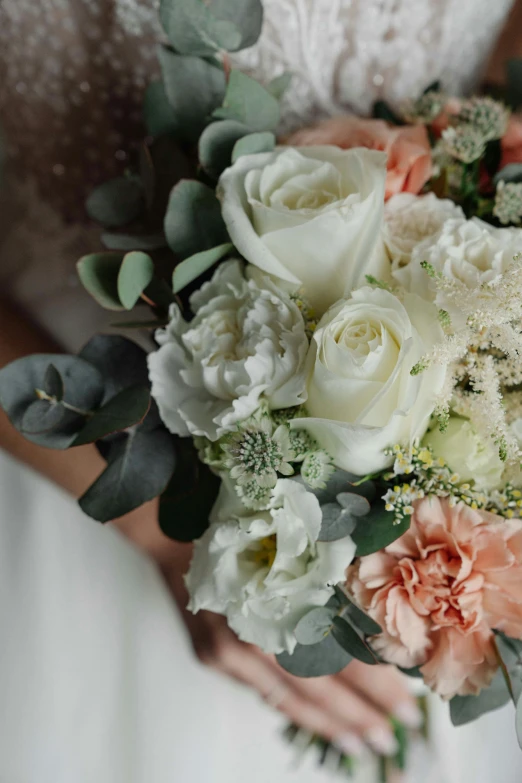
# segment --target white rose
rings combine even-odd
[[[371,274],[377,277],[389,277],[389,268],[381,238],[386,170],[386,154],[365,149],[342,150],[336,147],[325,146],[295,149],[282,147],[273,152],[241,157],[234,165],[223,173],[218,188],[223,216],[233,243],[245,258],[263,271],[302,288],[306,297],[320,315],[343,295],[365,282],[365,274]]]
[[[437,428],[427,433],[423,440],[423,444],[432,447],[434,455],[443,458],[452,471],[457,472],[462,481],[474,481],[477,488],[485,490],[495,489],[500,486],[504,469],[504,463],[500,460],[498,448],[491,439],[485,440],[476,432],[469,420],[463,418],[451,417],[444,433]]]
[[[204,609],[226,615],[229,625],[243,641],[256,644],[268,653],[292,652],[296,644],[294,629],[301,617],[312,608],[324,605],[333,593],[332,585],[345,580],[345,571],[355,554],[355,545],[350,537],[330,543],[317,542],[322,520],[322,512],[317,498],[300,483],[289,479],[280,479],[272,491],[271,503],[267,511],[250,512],[239,506],[237,496],[228,483],[224,483],[214,511],[212,525],[195,545],[193,560],[186,581],[191,600],[189,608],[194,612]]]
[[[200,434],[214,441],[256,411],[264,399],[271,408],[279,409],[301,404],[305,398],[305,382],[304,367],[308,345],[303,318],[299,309],[284,292],[278,291],[267,279],[265,288],[245,279],[239,261],[231,261],[219,266],[210,283],[205,284],[190,300],[196,317],[187,324],[176,305],[171,308],[169,326],[155,334],[160,348],[149,355],[149,374],[152,385],[152,394],[158,405],[161,417],[170,431],[183,436]]]
[[[393,271],[393,275],[403,287],[427,299],[434,300],[438,306],[449,311],[452,318],[458,318],[459,314],[442,293],[438,293],[434,282],[421,266],[421,262],[426,261],[439,273],[451,280],[456,280],[473,289],[494,280],[511,266],[515,255],[522,252],[522,230],[515,228],[496,228],[477,218],[471,220],[459,219],[447,220],[434,238],[418,245],[413,250],[410,263],[401,269]],[[459,323],[455,321],[454,326],[459,327]]]
[[[307,410],[312,418],[294,419],[291,426],[307,430],[332,457],[337,466],[360,476],[384,469],[394,460],[384,454],[384,449],[398,443],[409,443],[423,435],[427,428],[445,377],[445,368],[435,365],[413,377],[409,371],[443,336],[436,307],[414,295],[406,294],[403,302],[387,290],[365,287],[354,292],[349,300],[337,303],[322,318],[314,335],[310,349]]]
[[[400,193],[391,197],[386,203],[384,214],[385,221],[384,238],[385,245],[392,262],[392,270],[396,271],[410,262],[412,253],[416,246],[423,242],[432,242],[439,232],[446,220],[453,218],[464,218],[464,214],[461,208],[450,200],[437,198],[432,192],[422,196],[418,196],[408,193]]]

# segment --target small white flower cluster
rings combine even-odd
[[[504,226],[509,224],[518,225],[522,222],[522,183],[508,183],[501,181],[498,185],[496,191],[493,213]]]
[[[465,164],[470,164],[477,160],[484,154],[487,143],[502,137],[506,131],[509,118],[509,111],[503,104],[488,97],[473,98],[462,103],[453,125],[445,129],[442,134],[442,144],[448,154]]]
[[[431,447],[415,445],[409,449],[397,444],[387,450],[388,455],[395,457],[392,470],[383,477],[390,482],[399,477],[408,477],[406,482],[393,484],[383,497],[388,511],[393,511],[395,517],[394,524],[400,524],[406,516],[411,516],[414,511],[413,502],[429,495],[447,498],[452,507],[462,502],[474,509],[483,509],[504,517],[508,519],[522,516],[522,492],[508,483],[502,490],[478,491],[471,482],[462,481],[459,474],[451,470],[443,458],[435,456]]]
[[[433,89],[425,92],[417,100],[408,100],[404,102],[401,108],[402,117],[408,122],[429,125],[441,114],[447,97],[440,91]]]

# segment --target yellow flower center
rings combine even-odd
[[[253,561],[260,566],[270,569],[274,562],[277,552],[277,536],[274,534],[261,539],[258,543],[259,547],[253,554]]]

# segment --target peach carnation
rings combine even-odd
[[[430,146],[426,128],[422,125],[394,127],[381,120],[361,119],[350,116],[342,116],[330,119],[315,127],[298,131],[286,140],[287,145],[298,146],[331,145],[346,149],[357,147],[364,147],[386,152],[388,155],[385,199],[400,192],[419,193],[432,174],[432,162]]]
[[[383,633],[373,639],[373,645],[385,660],[405,668],[420,666],[425,681],[430,688],[446,699],[459,695],[476,694],[490,683],[498,665],[494,650],[492,629],[498,629],[515,638],[522,638],[522,521],[503,519],[487,512],[472,509],[461,503],[452,508],[446,499],[429,497],[416,502],[409,531],[382,551],[359,559],[347,572],[347,585],[359,605],[382,626]]]

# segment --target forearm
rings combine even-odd
[[[66,451],[51,450],[36,445],[24,439],[12,426],[4,413],[0,410],[0,447],[65,490],[75,498],[80,497],[104,469],[105,463],[94,445],[83,446]],[[22,356],[34,353],[56,353],[61,349],[42,331],[35,327],[17,307],[4,300],[0,300],[0,368]],[[157,501],[152,501],[126,516],[114,521],[115,525],[138,546],[148,552],[164,567],[177,553],[177,545],[162,534],[157,523]]]

